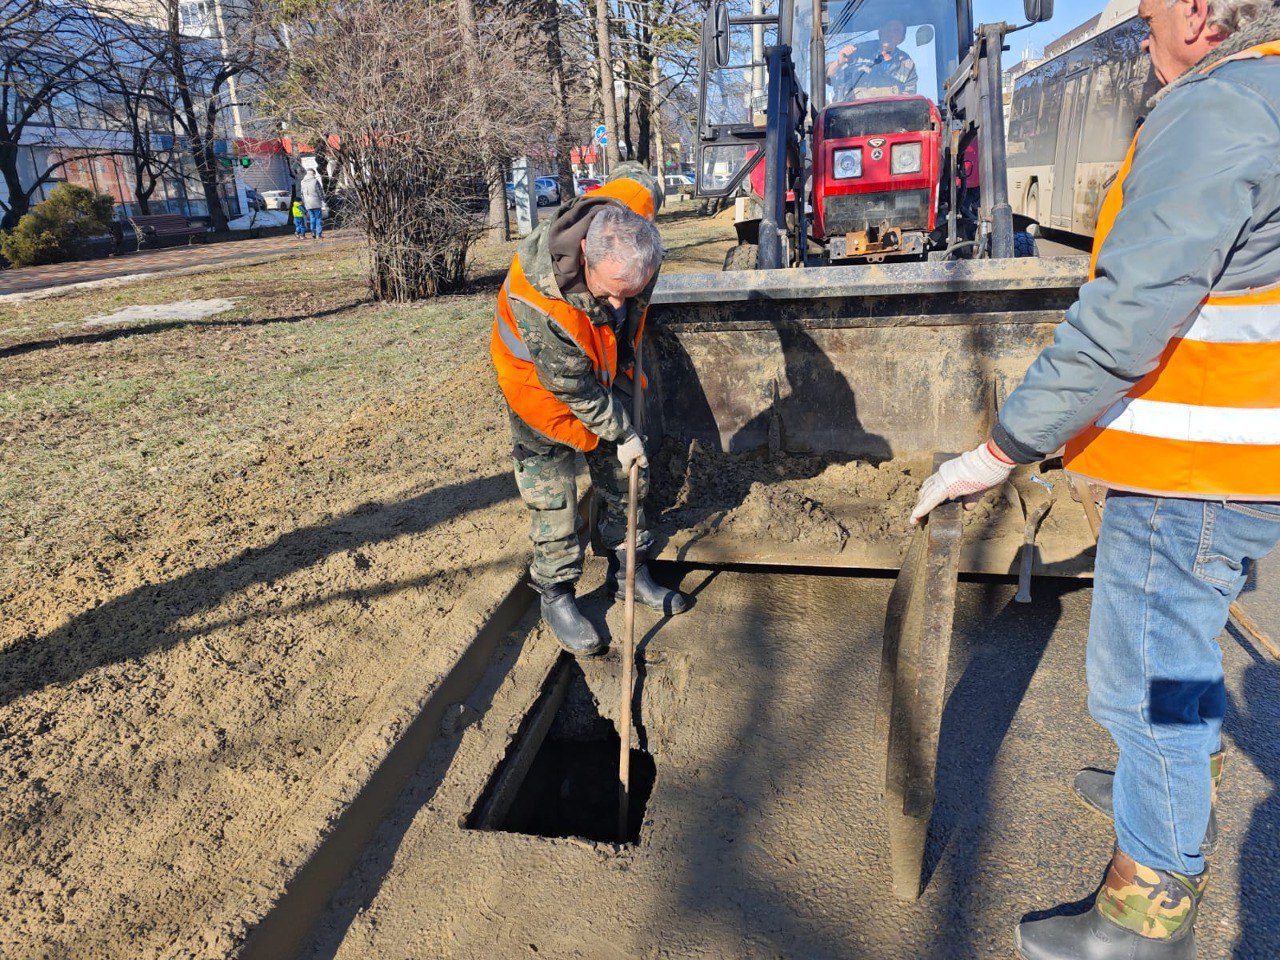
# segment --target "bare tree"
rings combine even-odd
[[[599,94],[608,135],[606,150],[608,166],[613,169],[621,160],[620,149],[621,132],[614,89],[615,81],[611,47],[611,21],[609,0],[595,0],[596,34],[596,67],[599,80]]]
[[[96,21],[93,28],[97,40],[94,75],[103,115],[123,136],[118,152],[128,171],[134,198],[142,215],[151,214],[151,199],[164,178],[181,179],[183,175],[180,152],[174,150],[172,134],[174,127],[171,102],[156,92],[168,83],[167,65],[153,52],[122,40],[117,21],[104,17]]]
[[[232,95],[236,79],[257,74],[274,47],[268,46],[267,18],[262,5],[251,0],[221,0],[215,38],[192,35],[183,21],[180,0],[152,0],[156,19],[149,21],[121,21],[120,28],[126,43],[149,62],[163,64],[163,74],[156,74],[156,83],[146,91],[147,107],[156,115],[171,118],[173,130],[190,153],[214,230],[227,230],[227,214],[222,202],[217,141],[227,136],[230,117],[237,104]]]
[[[5,184],[7,197],[0,202],[0,230],[12,229],[31,206],[33,198],[54,179],[61,168],[74,160],[110,151],[108,145],[83,138],[75,157],[53,150],[31,151],[25,147],[35,129],[65,123],[67,110],[75,110],[96,88],[92,68],[95,44],[92,15],[80,7],[49,9],[48,5],[27,0],[0,0],[0,22],[5,25],[0,37],[0,174]],[[32,168],[24,178],[22,160],[24,148]]]
[[[365,0],[357,5],[333,1],[319,13],[307,11],[308,40],[293,45],[288,74],[275,89],[274,106],[318,142],[327,142],[340,175],[361,214],[368,246],[371,290],[377,299],[404,300],[435,296],[463,283],[469,249],[486,228],[476,184],[487,158],[528,150],[546,140],[551,127],[544,115],[551,89],[529,50],[530,23],[497,7],[470,7],[460,15],[457,3],[400,3],[395,0]]]

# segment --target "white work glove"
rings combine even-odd
[[[638,461],[641,468],[647,468],[648,463],[642,438],[636,432],[632,431],[617,444],[617,457],[624,471],[629,471],[633,461]]]
[[[965,498],[966,509],[970,509],[976,504],[979,494],[1006,481],[1012,472],[1014,464],[995,452],[989,440],[976,448],[944,463],[922,484],[917,502],[911,514],[910,521],[914,525],[942,502],[958,498]]]

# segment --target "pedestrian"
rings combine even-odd
[[[609,554],[606,588],[611,597],[619,594],[624,563],[629,469],[638,461],[641,502],[648,487],[648,465],[643,440],[630,416],[633,361],[642,341],[646,312],[665,250],[652,217],[662,197],[657,181],[637,163],[623,163],[601,189],[570,201],[522,242],[499,294],[490,351],[508,408],[516,482],[531,519],[531,583],[541,595],[541,613],[562,647],[577,656],[598,654],[605,646],[594,626],[577,607],[574,589],[582,571],[583,551],[578,534],[576,463],[581,451],[601,502],[599,534]],[[640,509],[634,591],[637,602],[669,614],[682,613],[688,604],[685,597],[654,582],[645,559],[652,539]]]
[[[295,198],[292,203],[291,213],[294,223],[296,237],[299,239],[305,239],[306,229],[306,212],[300,200]]]
[[[1280,535],[1280,129],[1280,11],[1259,0],[1140,0],[1153,68],[1162,86],[1100,212],[1090,279],[1046,348],[1002,407],[990,440],[927,478],[912,517],[916,521],[944,499],[973,496],[1006,480],[1015,464],[1041,460],[1065,445],[1065,467],[1109,489],[1097,550],[1087,658],[1089,712],[1113,737],[1120,757],[1114,776],[1080,773],[1073,788],[1094,809],[1113,814],[1117,842],[1104,882],[1089,913],[1022,922],[1014,935],[1024,960],[1181,960],[1195,956],[1194,923],[1210,875],[1206,858],[1216,837],[1214,806],[1222,765],[1221,723],[1227,702],[1218,636],[1245,581],[1245,567],[1273,550]]]
[[[315,169],[308,169],[301,182],[300,187],[301,202],[306,211],[309,227],[314,238],[318,240],[322,239],[324,194],[323,187],[320,177]]]

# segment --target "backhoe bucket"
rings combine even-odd
[[[1079,260],[1028,258],[676,275],[662,278],[651,307],[650,386],[646,428],[654,452],[652,518],[662,557],[704,563],[784,564],[893,570],[900,566],[909,540],[908,514],[936,453],[970,450],[988,435],[999,404],[1047,343],[1085,278]],[[1015,573],[1024,539],[1023,505],[1050,496],[1056,503],[1038,533],[1033,571],[1076,577],[1090,570],[1092,537],[1079,503],[1070,503],[1070,487],[1052,461],[1044,468],[1016,471],[1012,489],[993,493],[965,517],[961,572]]]

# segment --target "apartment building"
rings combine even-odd
[[[39,107],[17,133],[17,179],[34,206],[58,183],[66,180],[114,197],[121,218],[140,213],[136,175],[137,150],[129,106],[111,88],[123,88],[118,77],[115,84],[93,82],[93,71],[82,71],[86,79],[67,86]],[[219,115],[219,136],[214,142],[214,154],[219,157],[220,198],[229,220],[248,211],[245,188],[288,189],[292,178],[278,144],[269,139],[243,137],[246,110],[233,109],[235,90],[221,93],[227,103]],[[208,217],[209,211],[188,145],[179,130],[161,116],[142,116],[147,152],[159,159],[163,172],[148,203],[150,213],[179,213],[193,219]],[[207,41],[215,57],[223,40],[216,24],[235,0],[181,0],[179,10],[184,33]],[[112,0],[112,12],[134,30],[138,24],[156,23],[164,12],[162,0]],[[39,63],[23,63],[28,75],[26,89],[39,90],[39,70],[58,72],[66,57],[65,49]],[[6,103],[7,125],[11,129],[24,109],[21,87],[13,88]],[[102,16],[93,34],[110,36],[113,17]],[[0,204],[8,205],[8,188],[0,177]],[[156,76],[138,77],[138,84],[157,83]],[[244,156],[254,161],[251,167],[240,166]],[[83,55],[92,59],[95,51],[86,49]]]

